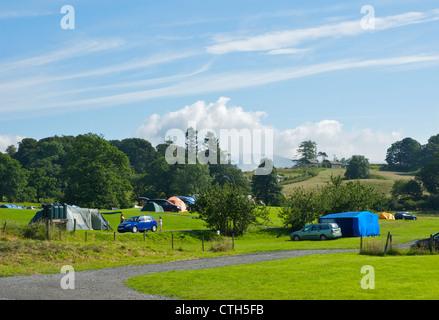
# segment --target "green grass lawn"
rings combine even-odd
[[[439,282],[431,280],[439,278],[439,270],[437,266],[439,259],[439,255],[427,256],[397,256],[377,257],[365,256],[354,253],[321,255],[306,256],[281,260],[201,270],[185,271],[176,271],[135,277],[128,280],[127,285],[137,290],[147,293],[174,297],[179,299],[196,300],[309,300],[317,299],[326,300],[352,300],[421,299],[439,299]],[[361,274],[361,268],[366,265],[374,267],[374,289],[362,289],[361,280],[366,274]]]

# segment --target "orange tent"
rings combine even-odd
[[[171,197],[167,200],[174,204],[178,206],[180,206],[181,210],[180,212],[187,212],[187,208],[185,204],[182,200],[177,197]]]
[[[379,215],[379,219],[382,219],[395,220],[395,219],[394,215],[391,214],[386,212],[383,212]]]

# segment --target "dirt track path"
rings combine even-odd
[[[359,250],[290,250],[288,251],[266,252],[205,259],[191,260],[157,264],[102,269],[89,271],[75,272],[75,290],[65,290],[61,288],[61,278],[67,274],[54,274],[46,275],[0,278],[0,300],[10,299],[17,300],[165,300],[170,298],[154,295],[142,294],[123,285],[126,279],[143,274],[171,271],[203,269],[281,259],[316,254],[323,254],[358,251]]]

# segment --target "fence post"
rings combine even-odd
[[[85,231],[85,242],[87,242],[87,231]]]
[[[116,232],[114,232],[113,242],[115,243],[116,241]]]
[[[430,246],[429,244],[430,248],[430,251],[432,254],[433,250],[434,241],[432,233],[430,236]]]
[[[363,248],[363,237],[364,236],[360,235],[360,252]]]
[[[145,243],[146,241],[146,230],[143,234],[143,239]]]
[[[6,230],[7,221],[5,221],[3,228],[3,234],[5,234]]]
[[[389,242],[390,235],[390,231],[389,230],[387,237],[386,243],[384,251],[384,255],[386,255],[387,250]]]
[[[75,234],[76,232],[76,225],[77,221],[78,220],[74,219],[74,227],[73,230]]]
[[[232,233],[232,250],[236,249],[235,248],[234,241],[234,233]]]
[[[49,219],[46,219],[46,239],[49,240],[50,240],[50,226]]]
[[[204,251],[204,233],[202,236],[202,251]]]

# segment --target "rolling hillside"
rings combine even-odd
[[[408,179],[413,179],[414,175],[405,173],[384,171],[374,170],[370,170],[372,178],[368,179],[360,179],[361,182],[372,186],[383,193],[390,194],[391,189],[395,180]],[[319,185],[323,185],[329,182],[331,175],[337,176],[340,175],[344,176],[345,169],[326,169],[321,171],[314,177],[312,177],[304,181],[293,183],[288,183],[283,185],[283,193],[287,196],[291,193],[293,189],[297,187],[312,188]],[[288,175],[293,175],[293,169],[278,169],[278,174],[287,176]]]

